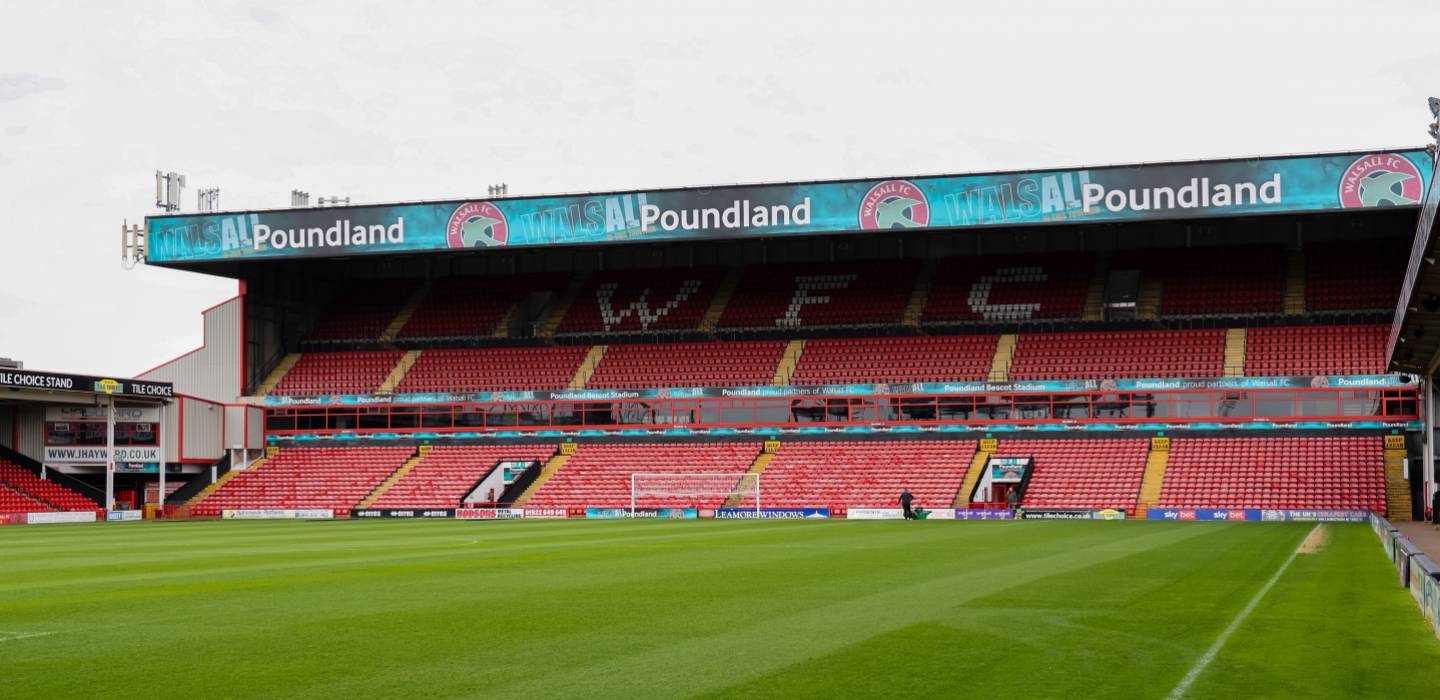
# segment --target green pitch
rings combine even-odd
[[[870,697],[1081,698],[1165,698],[1312,531],[1306,524],[1127,522],[565,521],[156,522],[0,527],[0,698],[669,698]],[[1299,555],[1196,679],[1186,698],[1421,697],[1440,682],[1440,646],[1366,524],[1329,525],[1330,544],[1317,553]]]

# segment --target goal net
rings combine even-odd
[[[747,473],[680,473],[676,474],[638,473],[631,475],[631,516],[639,508],[731,508],[760,509],[760,474]]]

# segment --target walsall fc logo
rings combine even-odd
[[[1423,179],[1419,170],[1408,158],[1397,154],[1379,154],[1363,156],[1357,159],[1348,167],[1341,178],[1339,196],[1341,207],[1348,208],[1413,205],[1420,202],[1423,197]]]
[[[447,227],[447,240],[450,248],[465,248],[503,246],[507,244],[509,232],[507,219],[502,211],[490,202],[470,202],[459,207],[450,218]]]
[[[891,180],[875,185],[862,199],[859,212],[860,228],[866,230],[901,228],[916,228],[928,226],[930,219],[930,209],[927,198],[921,190],[911,182],[900,180]]]

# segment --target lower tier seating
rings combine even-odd
[[[53,509],[7,486],[0,484],[0,513],[14,513],[47,512]]]
[[[1384,515],[1386,506],[1382,437],[1330,438],[1181,439],[1173,442],[1158,507],[1320,509],[1371,509]]]
[[[690,443],[685,444],[633,445],[598,444],[581,446],[570,458],[524,505],[537,508],[629,507],[631,503],[631,474],[675,474],[733,473],[737,482],[760,453],[760,443]],[[726,500],[724,495],[701,496],[649,496],[639,504],[648,507],[678,507],[711,508],[720,506]]]
[[[761,476],[762,507],[794,508],[803,507],[897,507],[899,495],[907,488],[915,498],[912,505],[928,508],[952,507],[977,447],[974,441],[876,441],[870,442],[784,442]],[[739,507],[754,507],[753,497],[742,500]]]
[[[0,485],[7,488],[21,499],[16,499],[0,491],[0,512],[37,512],[54,510],[63,511],[84,511],[95,510],[101,507],[96,503],[65,487],[48,480],[41,480],[27,469],[0,459]],[[42,506],[32,511],[7,510],[6,500],[19,505],[25,505],[25,499]]]
[[[811,340],[807,342],[791,381],[795,385],[969,381],[984,381],[991,366],[998,338],[992,335],[913,337],[831,340]]]
[[[1130,440],[1044,440],[1002,441],[996,454],[1000,457],[1033,457],[1033,469],[1022,506],[1030,508],[1111,508],[1128,511],[1135,507],[1143,478],[1149,443],[1142,439]]]
[[[226,509],[333,509],[342,517],[408,460],[416,448],[401,447],[325,448],[283,448],[257,468],[244,470],[194,507],[191,514],[201,517],[217,517]]]
[[[367,352],[305,353],[293,368],[289,370],[271,393],[277,396],[292,395],[339,394],[371,394],[375,392],[403,356],[403,352],[393,351]]]
[[[1009,375],[1010,380],[1119,379],[1187,377],[1218,377],[1223,375],[1225,336],[1224,329],[1132,332],[1022,334],[1019,338]]]
[[[610,345],[595,373],[586,384],[586,389],[602,389],[662,387],[753,386],[770,384],[786,346],[786,341],[747,341],[718,343],[687,343],[644,345]]]
[[[436,447],[369,507],[374,508],[454,508],[461,505],[462,500],[492,468],[500,462],[517,461],[531,462],[544,460],[553,455],[556,449],[554,445],[450,445]]]
[[[552,391],[566,389],[589,350],[589,346],[547,347],[516,348],[429,350],[423,351],[397,387],[397,393],[425,393],[463,391]]]
[[[1290,376],[1356,374],[1383,374],[1386,368],[1385,353],[1390,328],[1383,325],[1350,325],[1342,326],[1264,328],[1249,329],[1246,336],[1246,375],[1251,376]]]

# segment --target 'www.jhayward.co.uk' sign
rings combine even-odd
[[[147,220],[150,262],[209,261],[239,256],[273,258],[350,255],[444,249],[556,245],[618,241],[761,237],[901,228],[947,228],[1248,215],[1388,206],[1418,207],[1426,188],[1432,160],[1421,150],[1119,166],[1089,169],[857,181],[697,188],[547,197],[152,217]]]

